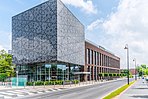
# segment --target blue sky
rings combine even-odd
[[[134,67],[133,59],[136,58],[137,60],[137,64],[148,64],[147,58],[148,54],[148,38],[147,40],[148,34],[148,10],[147,8],[148,4],[148,0],[62,0],[75,16],[83,23],[85,27],[86,39],[88,39],[99,45],[103,46],[104,47],[108,50],[114,53],[121,58],[121,68],[126,68],[126,52],[124,49],[125,44],[129,44],[130,54],[130,67]],[[19,13],[48,0],[1,0],[0,3],[0,50],[3,49],[7,49],[5,50],[11,49],[11,17]]]
[[[47,0],[1,0],[0,3],[0,37],[1,37],[0,41],[0,45],[4,48],[8,50],[9,48],[10,50],[10,43],[11,43],[9,39],[10,39],[11,31],[11,17],[23,11],[41,3]],[[85,26],[86,27],[92,22],[96,20],[98,18],[105,18],[110,12],[111,14],[112,9],[117,5],[119,0],[93,0],[93,2],[92,2],[95,7],[95,8],[97,11],[97,13],[93,14],[91,12],[83,11],[83,8],[77,7],[73,5],[69,4],[66,3],[66,5],[76,16]]]

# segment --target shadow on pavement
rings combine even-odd
[[[148,99],[148,95],[135,95],[130,97],[139,98],[143,98]]]
[[[148,89],[148,88],[131,88],[134,89]]]

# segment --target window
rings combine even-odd
[[[86,57],[86,61],[88,62],[85,63],[89,64],[89,49],[87,49]]]
[[[99,65],[99,52],[97,52],[97,58],[96,56],[97,60],[96,58],[97,63],[96,61],[97,65]]]
[[[94,63],[96,66],[96,55],[97,57],[96,51],[94,51]]]
[[[102,59],[102,54],[100,52],[99,57],[100,62],[99,63],[101,67],[102,65],[102,61],[101,57]]]
[[[90,64],[92,64],[92,54],[90,49]]]
[[[93,50],[91,50],[91,53],[92,57],[91,55],[92,59],[92,65],[94,62],[93,63],[94,58],[93,56],[94,56]]]

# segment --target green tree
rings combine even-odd
[[[121,73],[127,76],[128,72],[127,68],[126,70],[125,68],[124,71],[123,69]]]
[[[140,65],[142,66],[137,66],[136,70],[138,71],[139,76],[146,75],[148,75],[148,67],[144,64]]]
[[[12,66],[13,66],[12,61],[12,55],[8,54],[5,50],[1,50],[0,53],[0,80],[4,81],[6,78],[12,76],[14,74],[14,70]]]
[[[5,73],[0,73],[0,81],[2,81],[5,82],[3,81],[7,78],[7,74]]]
[[[144,64],[143,64],[140,66],[144,69],[146,69],[148,67]]]

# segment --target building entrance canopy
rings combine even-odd
[[[73,72],[74,75],[85,74],[92,74],[89,72]]]

